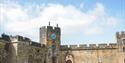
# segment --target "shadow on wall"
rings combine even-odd
[[[34,56],[30,55],[29,54],[28,63],[33,63],[33,57]]]
[[[72,63],[72,61],[71,60],[67,60],[66,63]]]
[[[8,53],[7,58],[7,63],[16,63],[17,62],[16,59],[16,51],[12,43],[7,43],[6,49],[7,51],[7,55]]]

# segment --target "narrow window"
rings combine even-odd
[[[124,63],[125,63],[125,59],[124,58]]]
[[[123,43],[125,46],[125,39],[123,39]]]
[[[125,52],[125,47],[123,47],[123,52]]]

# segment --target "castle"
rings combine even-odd
[[[116,43],[104,44],[98,44],[98,46],[95,44],[90,44],[88,47],[86,44],[76,45],[69,45],[71,46],[65,45],[61,45],[61,38],[60,40],[61,34],[61,30],[59,26],[58,28],[58,24],[56,27],[50,26],[50,23],[48,26],[44,26],[40,28],[40,42],[35,42],[30,39],[29,38],[17,35],[18,36],[11,36],[4,34],[1,35],[0,40],[0,63],[125,63],[125,31],[119,32],[116,33],[116,38],[117,42]]]

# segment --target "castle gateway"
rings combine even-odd
[[[117,42],[116,43],[104,44],[98,44],[98,46],[95,44],[90,44],[88,47],[86,44],[76,45],[69,45],[71,46],[65,45],[61,45],[61,31],[60,27],[53,27],[49,25],[50,26],[44,26],[40,28],[40,42],[35,42],[31,40],[28,38],[17,35],[18,36],[9,36],[5,34],[2,34],[0,38],[0,63],[125,63],[125,31],[123,32],[117,32],[116,34],[116,38]]]

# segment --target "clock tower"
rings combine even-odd
[[[50,21],[48,26],[41,27],[40,30],[40,43],[45,45],[47,47],[48,51],[47,56],[47,60],[48,62],[46,63],[58,63],[58,58],[60,45],[60,41],[61,31],[59,26],[58,28],[58,23],[56,27],[50,26]]]
[[[43,46],[43,44],[49,48],[60,48],[60,40],[61,32],[59,26],[58,28],[58,23],[56,27],[50,26],[50,22],[48,26],[44,26],[40,28],[40,42]]]

